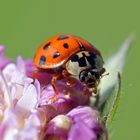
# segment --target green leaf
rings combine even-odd
[[[121,87],[121,80],[120,73],[118,73],[118,82],[116,86],[116,95],[115,93],[114,97],[111,107],[110,105],[110,109],[107,115],[106,123],[106,127],[109,128],[111,125],[114,117],[116,113],[116,111],[118,107],[120,99],[121,93],[120,91]]]
[[[106,130],[107,127],[108,133],[109,134],[111,133],[110,129],[114,118],[117,113],[117,109],[119,104],[121,93],[120,91],[121,87],[121,77],[119,72],[118,74],[118,78],[116,86],[114,92],[110,98],[108,98],[107,102],[106,102],[101,106],[100,110],[102,117],[103,115],[103,120],[105,124],[104,123],[105,127],[105,133],[107,133]],[[102,136],[100,139],[100,140],[104,140]]]

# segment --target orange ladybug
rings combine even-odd
[[[84,93],[86,93],[88,89],[92,94],[97,95],[97,87],[99,83],[101,77],[105,70],[103,67],[103,63],[104,63],[101,55],[99,51],[95,47],[85,40],[75,36],[65,34],[67,35],[58,35],[48,40],[41,45],[36,52],[34,59],[34,64],[38,71],[41,70],[46,70],[49,72],[53,72],[54,74],[51,82],[55,92],[55,96],[52,99],[53,101],[57,99],[58,91],[56,85],[56,80],[64,78],[68,80],[67,84],[71,86],[75,83],[75,80],[78,80],[83,83],[85,87],[84,89]]]

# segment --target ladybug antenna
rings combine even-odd
[[[101,75],[100,79],[101,79],[105,76],[108,76],[109,74],[110,73],[106,73],[102,75]]]

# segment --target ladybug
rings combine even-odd
[[[56,81],[59,79],[65,78],[67,80],[67,84],[71,86],[75,83],[76,80],[80,81],[84,86],[84,91],[85,95],[88,91],[94,95],[97,95],[97,88],[103,73],[106,71],[103,67],[103,59],[99,50],[97,49],[91,44],[82,38],[67,34],[62,34],[64,35],[58,35],[48,40],[41,45],[36,52],[33,63],[34,65],[37,69],[37,71],[43,70],[47,70],[49,72],[53,73],[52,81],[51,81],[55,94],[53,98],[50,100],[54,100],[53,101],[57,99],[58,91],[56,85]]]

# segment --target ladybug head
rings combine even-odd
[[[99,83],[101,77],[103,73],[102,70],[100,71],[96,69],[87,69],[89,70],[84,70],[80,73],[79,78],[80,81],[86,85],[90,92],[93,92],[96,96],[97,88],[97,87]]]

